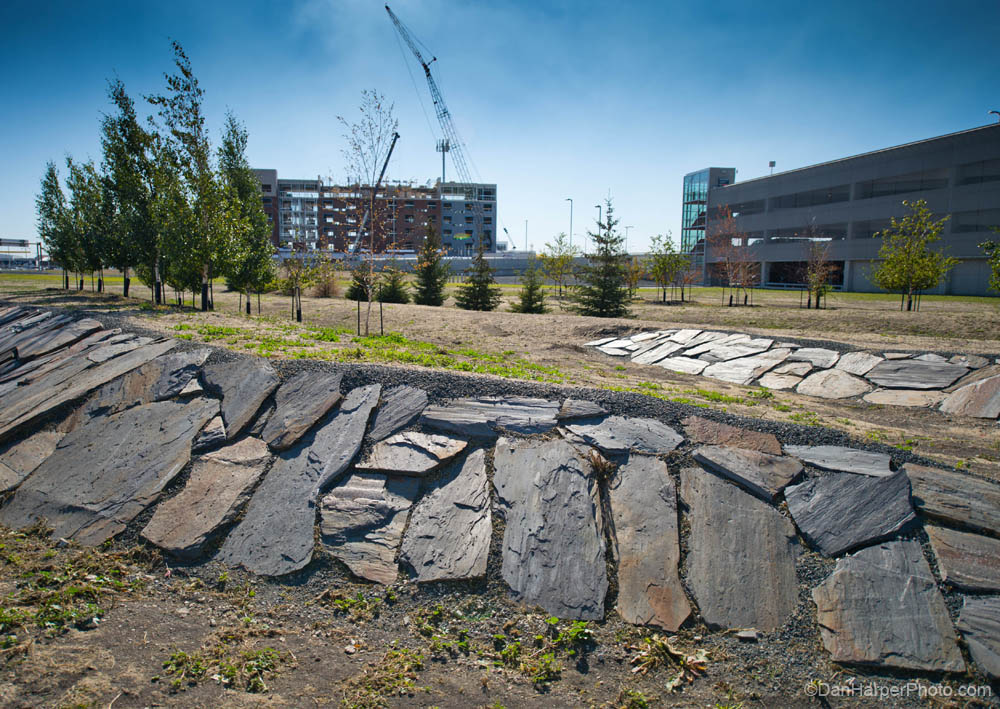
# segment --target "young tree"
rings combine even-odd
[[[441,240],[434,227],[432,222],[428,221],[426,227],[426,234],[414,268],[416,279],[414,297],[414,302],[421,305],[441,306],[445,300],[444,292],[445,286],[450,275],[450,267],[443,259],[443,252]]]
[[[662,302],[667,303],[667,287],[675,281],[679,266],[679,261],[675,258],[678,254],[670,237],[659,234],[652,237],[648,267],[650,275],[654,281],[661,295]]]
[[[745,300],[759,279],[759,265],[754,258],[753,249],[749,244],[747,234],[740,229],[730,207],[724,205],[718,209],[718,218],[711,232],[706,238],[706,262],[710,253],[717,263],[724,281],[723,288],[723,305],[726,304],[727,289],[729,292],[729,305],[740,304],[739,293],[742,289]]]
[[[569,279],[572,275],[574,270],[574,260],[580,253],[579,247],[570,245],[565,233],[560,233],[555,238],[554,242],[545,245],[543,253],[539,255],[542,269],[547,277],[557,288],[557,297],[562,298]]]
[[[282,267],[285,277],[283,284],[283,290],[292,297],[292,315],[298,322],[302,321],[301,312],[302,308],[301,301],[302,290],[311,285],[314,273],[313,266],[306,254],[299,253],[289,256],[283,260]]]
[[[383,303],[392,303],[403,304],[411,302],[405,275],[394,259],[383,268],[377,295],[379,301]]]
[[[68,156],[67,161],[68,172],[67,183],[69,190],[69,221],[75,234],[75,240],[79,244],[81,259],[79,266],[82,270],[91,272],[92,281],[94,272],[99,272],[98,292],[103,290],[103,269],[112,232],[115,228],[115,218],[113,206],[106,205],[106,199],[110,196],[104,187],[103,179],[97,172],[92,162],[78,163]]]
[[[626,281],[626,255],[623,247],[624,238],[615,232],[615,228],[619,221],[614,218],[612,201],[608,198],[604,211],[603,221],[597,221],[597,232],[588,232],[594,244],[593,254],[587,256],[587,265],[582,269],[574,298],[576,311],[581,314],[599,317],[624,317],[628,315],[629,294]]]
[[[956,264],[959,260],[930,249],[930,245],[940,240],[940,234],[950,216],[935,221],[924,200],[913,202],[904,200],[903,204],[911,211],[900,220],[893,218],[889,227],[876,235],[883,237],[879,253],[881,262],[876,265],[871,279],[884,290],[900,291],[902,311],[902,298],[906,297],[906,311],[914,310],[914,296],[925,290],[935,287]]]
[[[532,261],[521,277],[522,288],[519,294],[519,302],[511,307],[512,312],[535,314],[547,312],[539,265],[536,259]]]
[[[68,272],[77,270],[80,261],[79,246],[75,239],[75,233],[70,226],[68,210],[65,197],[59,179],[58,170],[54,162],[46,163],[46,170],[41,182],[41,189],[36,199],[37,228],[41,240],[52,261],[60,265],[64,271],[64,288],[69,288]]]
[[[354,267],[351,272],[352,280],[345,297],[349,300],[356,301],[369,302],[370,298],[374,297],[374,292],[377,286],[379,278],[379,274],[372,271],[367,261],[360,261]]]
[[[989,285],[993,290],[1000,291],[1000,240],[987,240],[978,245],[986,253],[991,270]],[[1000,227],[992,227],[992,230],[1000,235]]]
[[[490,311],[497,309],[501,299],[501,292],[495,281],[493,269],[485,258],[485,248],[481,239],[476,254],[470,267],[466,272],[466,281],[459,286],[459,291],[455,298],[457,307],[467,310]]]
[[[805,280],[808,292],[807,309],[814,302],[816,309],[820,308],[821,301],[825,298],[831,288],[829,281],[832,269],[832,265],[829,258],[829,243],[815,240],[809,240],[808,245],[807,258],[805,272]]]

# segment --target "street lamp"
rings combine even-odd
[[[629,225],[624,227],[625,231],[625,240],[626,254],[628,254],[628,234],[630,229],[635,227],[633,225]]]
[[[570,201],[570,220],[569,241],[570,249],[572,249],[573,227],[573,198],[565,198],[565,201]]]
[[[599,210],[598,225],[598,234],[599,236],[602,224],[602,205],[599,204],[594,206]]]

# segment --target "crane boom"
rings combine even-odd
[[[442,131],[444,139],[450,142],[450,152],[455,170],[461,183],[465,186],[467,192],[471,191],[474,183],[464,153],[464,146],[454,125],[452,118],[434,78],[430,70],[430,64],[437,60],[434,56],[428,63],[414,41],[412,36],[386,3],[385,8],[396,29],[418,61],[423,69],[435,108],[436,115]],[[475,205],[474,210],[479,218],[481,231],[481,221],[480,206],[475,194],[471,195]],[[492,243],[486,244],[491,247]]]

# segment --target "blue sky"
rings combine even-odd
[[[528,221],[528,244],[539,248],[569,225],[569,197],[574,199],[575,244],[593,223],[597,204],[610,194],[633,250],[644,248],[653,234],[679,231],[682,175],[709,166],[736,166],[739,180],[767,174],[770,159],[780,171],[982,125],[1000,108],[1000,4],[994,0],[835,2],[653,2],[394,0],[392,9],[438,60],[431,66],[477,173],[483,181],[498,183],[499,216],[520,251]],[[288,0],[284,2],[13,2],[0,7],[0,208],[2,237],[35,239],[34,197],[47,159],[100,157],[98,119],[107,106],[106,79],[118,75],[134,99],[163,90],[163,73],[172,69],[169,39],[182,42],[205,92],[205,108],[216,139],[227,107],[247,124],[250,163],[290,176],[342,178],[343,131],[335,117],[356,112],[362,88],[376,88],[394,101],[401,137],[388,177],[423,182],[440,175],[440,155],[433,151],[439,132],[421,69],[398,38],[378,0]]]

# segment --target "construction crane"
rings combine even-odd
[[[423,69],[435,108],[436,115],[443,134],[443,140],[438,143],[447,147],[439,150],[444,160],[444,152],[450,152],[455,170],[459,176],[459,181],[466,189],[466,198],[473,202],[476,221],[480,226],[480,238],[486,248],[492,248],[492,241],[484,239],[482,235],[482,221],[481,206],[473,187],[474,183],[465,158],[463,144],[454,125],[452,118],[430,69],[430,65],[437,60],[435,56],[428,62],[418,48],[411,34],[386,3],[385,8],[396,29],[418,61]]]
[[[371,209],[377,196],[380,185],[384,176],[395,145],[400,136],[397,132],[393,132],[392,141],[376,183],[372,188],[372,192],[371,199],[362,219],[358,226],[355,238],[350,250],[351,255],[356,253],[366,225],[369,221]]]

